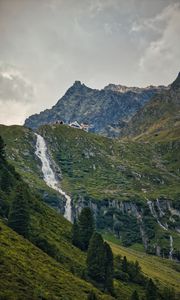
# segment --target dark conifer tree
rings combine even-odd
[[[105,242],[104,244],[105,258],[105,263],[104,261],[105,267],[105,285],[104,283],[105,290],[106,290],[112,294],[113,292],[113,279],[114,271],[113,258],[113,254],[111,249],[108,243]]]
[[[132,293],[131,298],[131,300],[139,300],[139,296],[136,290]]]
[[[162,298],[163,296],[163,300],[175,300],[176,299],[175,292],[173,288],[165,287],[163,291]]]
[[[94,220],[92,210],[88,207],[84,207],[86,208],[83,208],[80,214],[78,223],[79,229],[79,237],[80,245],[81,249],[86,251],[88,249],[89,243],[90,240],[94,231]]]
[[[90,241],[87,256],[87,272],[88,276],[97,282],[102,283],[104,284],[105,280],[105,258],[104,243],[102,238],[100,234],[96,232],[95,232],[92,237]]]
[[[93,292],[95,291],[91,291],[88,295],[87,300],[97,300],[98,299],[95,293]]]
[[[1,136],[0,137],[0,159],[5,159],[5,144]]]
[[[22,184],[18,184],[16,188],[10,209],[9,214],[8,221],[8,225],[14,230],[18,233],[26,238],[28,238],[29,234],[29,226],[30,220],[28,202],[28,194],[26,190]]]
[[[128,265],[126,256],[123,257],[122,266],[122,271],[126,273],[127,273],[128,269]]]
[[[147,283],[146,290],[146,300],[157,300],[157,288],[153,281],[151,280],[153,279],[149,279]]]
[[[79,232],[79,226],[76,219],[75,218],[72,228],[72,244],[77,247],[80,247]]]

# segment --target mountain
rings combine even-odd
[[[14,126],[10,127],[2,126],[1,131],[6,139],[8,152],[7,157],[9,162],[3,158],[2,143],[0,145],[0,258],[0,263],[1,267],[0,278],[0,299],[17,300],[36,300],[41,299],[48,300],[65,299],[69,300],[78,299],[86,300],[89,299],[109,300],[118,299],[130,299],[132,292],[136,289],[141,297],[145,297],[146,287],[146,283],[149,276],[153,279],[157,286],[161,298],[165,285],[175,289],[177,299],[180,292],[178,282],[178,266],[175,262],[153,257],[130,249],[126,251],[126,248],[111,243],[115,258],[115,266],[119,268],[117,263],[121,258],[115,256],[119,255],[127,255],[128,270],[129,273],[119,271],[114,274],[115,278],[115,292],[113,297],[108,294],[93,282],[89,282],[85,272],[86,264],[86,253],[73,246],[71,242],[71,231],[72,225],[58,212],[57,212],[42,201],[41,193],[38,194],[38,186],[41,179],[37,182],[29,180],[35,175],[35,168],[30,169],[30,161],[32,158],[33,138],[37,137],[32,131],[20,126]],[[30,228],[28,240],[8,227],[8,212],[14,197],[18,198],[16,194],[18,183],[27,191],[30,220]],[[25,158],[27,162],[28,153],[31,153],[28,163],[28,167],[31,172],[31,176],[25,178],[26,182],[22,179],[27,170],[23,168]],[[136,266],[141,277],[134,276],[132,270]],[[13,162],[15,167],[18,160],[17,165],[22,174],[20,175],[11,164]],[[76,135],[77,140],[77,135],[80,130],[70,129],[71,133]],[[99,137],[92,135],[91,145],[94,137],[97,143]],[[105,239],[111,239],[109,232]],[[83,133],[87,138],[89,134],[84,132]],[[37,158],[37,168],[40,162]],[[140,262],[140,267],[137,263],[137,258]],[[114,242],[120,243],[117,238]],[[151,269],[155,263],[156,268]],[[104,143],[106,139],[101,137]],[[62,125],[61,129],[67,128]],[[130,262],[131,259],[134,263]],[[142,266],[143,274],[141,271]]]
[[[85,205],[92,207],[96,217],[98,230],[111,233],[118,237],[122,245],[134,247],[138,244],[146,252],[169,258],[173,246],[173,257],[179,260],[180,239],[178,233],[180,229],[179,220],[180,213],[179,200],[179,145],[178,138],[174,139],[170,136],[168,140],[149,143],[145,141],[111,139],[81,130],[72,128],[66,125],[55,124],[40,127],[38,132],[46,142],[50,162],[62,189],[71,197],[71,205],[72,215],[74,219]],[[18,171],[34,192],[38,193],[43,200],[58,211],[64,214],[66,203],[66,199],[56,191],[46,185],[43,179],[42,164],[36,154],[36,134],[30,129],[20,126],[0,126],[0,134],[5,141],[8,160]]]
[[[111,136],[117,136],[120,127],[124,126],[124,122],[128,120],[156,93],[166,88],[164,87],[155,87],[151,86],[147,88],[124,87],[124,86],[110,84],[101,90],[92,89],[86,86],[79,81],[76,81],[67,91],[63,97],[59,100],[55,106],[40,113],[29,117],[25,122],[25,126],[34,129],[38,128],[42,125],[55,123],[58,121],[62,121],[66,123],[77,121],[80,123],[87,123],[90,127],[90,131]]]
[[[157,95],[154,96],[142,109],[135,114],[122,130],[121,134],[122,136],[135,137],[139,139],[152,139],[156,140],[161,139],[168,139],[170,136],[175,138],[180,136],[180,72],[175,81],[171,84],[169,89],[163,91]]]
[[[72,223],[68,222],[77,219],[82,208],[88,206],[93,210],[97,229],[110,244],[115,256],[114,262],[116,267],[123,260],[115,255],[127,256],[127,258],[134,261],[138,260],[144,274],[156,282],[162,299],[168,299],[161,294],[164,286],[174,287],[179,294],[178,278],[180,255],[180,207],[179,198],[180,194],[179,179],[180,162],[179,157],[180,147],[179,130],[180,74],[168,88],[158,88],[156,94],[150,99],[130,117],[126,115],[126,123],[122,129],[122,122],[115,128],[123,137],[114,139],[75,128],[63,123],[49,120],[49,124],[38,126],[37,130],[22,126],[0,126],[0,134],[5,142],[0,141],[0,264],[3,268],[0,277],[0,298],[9,300],[26,298],[36,300],[40,298],[47,300],[54,299],[92,299],[92,290],[99,299],[130,299],[132,292],[136,289],[142,299],[145,295],[146,277],[132,276],[133,264],[127,269],[131,272],[126,274],[115,269],[114,275],[115,295],[109,296],[97,285],[88,278],[86,272],[86,253],[72,245],[71,238]],[[104,118],[107,113],[107,106],[111,110],[112,103],[122,101],[133,104],[137,101],[127,95],[142,95],[153,88],[140,89],[135,87],[129,88],[119,85],[109,85],[100,91],[90,89],[77,81],[52,110],[42,113],[44,117],[54,111],[64,103],[64,119],[68,124],[73,110],[76,116],[82,109],[82,118],[90,99],[89,111],[93,121],[93,111],[91,103],[96,95],[96,106],[101,111],[104,100],[98,95],[105,95]],[[30,233],[28,240],[21,237],[7,226],[9,213],[13,198],[18,199],[16,187],[20,182],[28,196],[30,222]],[[93,130],[108,135],[108,119],[105,123],[99,116]],[[80,106],[75,109],[78,100]],[[4,143],[5,147],[6,159],[4,157]],[[112,98],[106,95],[114,95]]]

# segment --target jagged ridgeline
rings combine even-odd
[[[79,81],[76,81],[73,86],[69,88],[63,97],[53,107],[42,112],[29,117],[25,122],[25,126],[34,129],[36,129],[42,125],[46,124],[50,124],[62,121],[65,123],[70,123],[76,121],[87,125],[90,131],[110,136],[118,136],[120,130],[133,115],[156,93],[160,92],[166,88],[162,86],[158,87],[151,86],[146,88],[139,88],[133,87],[129,88],[124,86],[111,84],[100,90],[92,89],[86,86]]]

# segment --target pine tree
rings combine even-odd
[[[105,285],[104,283],[105,290],[106,290],[112,294],[113,292],[113,279],[114,271],[113,258],[113,254],[111,249],[108,243],[105,242],[104,244],[105,258],[105,263],[104,261],[105,267]]]
[[[98,299],[95,293],[93,292],[95,291],[91,291],[88,295],[87,300],[97,300]]]
[[[80,214],[78,222],[79,230],[79,235],[80,247],[81,249],[86,251],[88,249],[89,243],[90,240],[94,231],[94,220],[92,210],[88,207],[84,207],[86,208],[83,208]]]
[[[149,280],[146,287],[146,300],[157,300],[157,288],[153,281],[151,280],[153,279],[149,279]]]
[[[136,290],[132,293],[131,298],[131,300],[139,300],[139,296]]]
[[[12,201],[9,214],[8,221],[8,225],[14,230],[18,233],[26,238],[28,238],[29,234],[29,226],[30,220],[28,202],[28,196],[27,192],[22,184],[18,184],[16,188],[14,198]]]
[[[88,276],[97,282],[102,283],[104,284],[105,280],[105,251],[103,239],[102,239],[101,235],[95,232],[91,238],[89,245],[87,256],[87,272]]]
[[[76,219],[75,218],[72,228],[72,244],[77,247],[80,247],[79,232],[79,226]]]
[[[163,291],[163,295],[161,296],[163,296],[163,300],[175,300],[176,296],[175,297],[175,292],[173,288],[165,287]]]
[[[137,276],[141,271],[141,268],[138,261],[136,259],[135,264],[135,270]]]
[[[0,137],[0,159],[4,159],[5,157],[5,144],[1,136]]]
[[[126,256],[123,257],[122,266],[122,271],[126,273],[127,273],[127,260]]]

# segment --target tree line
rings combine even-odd
[[[119,255],[113,258],[113,254],[111,248],[108,243],[104,241],[100,233],[95,231],[95,224],[92,210],[88,207],[84,207],[78,217],[74,222],[72,229],[72,244],[82,250],[87,252],[87,257],[86,264],[87,266],[85,279],[90,281],[97,287],[104,291],[109,293],[116,298],[117,295],[115,293],[113,280],[115,279],[120,281],[138,284],[144,288],[145,292],[145,298],[141,298],[143,300],[175,300],[175,295],[174,290],[167,287],[160,293],[156,285],[152,279],[147,277],[143,274],[140,266],[138,262],[139,261],[133,262],[127,260],[126,256],[122,257]],[[131,300],[140,300],[138,293],[135,289],[131,296]],[[89,300],[96,300],[97,298],[93,291],[88,297]]]

